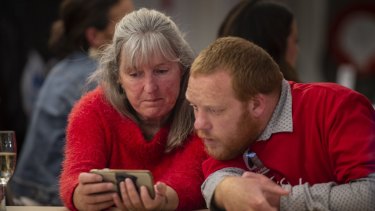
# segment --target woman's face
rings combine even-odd
[[[171,62],[161,58],[162,57],[155,57],[150,59],[149,64],[145,64],[135,69],[126,69],[126,59],[121,59],[120,68],[120,76],[119,80],[123,89],[125,92],[130,103],[142,120],[147,121],[164,121],[175,105],[177,99],[180,91],[180,84],[182,73],[179,62]]]
[[[293,20],[291,28],[291,31],[287,39],[287,47],[285,56],[286,61],[293,67],[296,67],[297,58],[299,49],[298,44],[298,33],[297,24],[295,20]]]

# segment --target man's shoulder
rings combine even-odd
[[[345,87],[335,83],[325,82],[315,82],[313,83],[290,83],[292,96],[294,100],[297,99],[312,101],[319,101],[319,99],[323,99],[327,100],[331,99],[336,101],[347,100],[354,98],[362,98],[366,99],[366,97],[354,90]]]
[[[202,165],[205,178],[207,177],[214,172],[225,168],[233,168],[246,169],[246,166],[244,160],[243,162],[242,154],[230,160],[218,160],[212,157],[210,157],[204,161]]]

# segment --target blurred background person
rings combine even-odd
[[[14,1],[5,1],[1,3],[0,12],[0,88],[0,130],[13,130],[16,132],[18,149],[21,149],[26,130],[27,122],[27,117],[22,107],[22,99],[20,89],[20,80],[23,68],[26,62],[27,58],[26,52],[28,48],[27,46],[28,42],[24,38],[24,32],[23,28],[24,22],[22,17],[17,16],[18,12],[25,12],[17,7]]]
[[[22,75],[20,79],[21,84],[22,106],[27,117],[27,121],[31,119],[31,114],[39,92],[43,83],[51,69],[55,65],[58,60],[49,48],[47,40],[49,39],[53,22],[57,20],[59,15],[59,7],[61,0],[18,0],[13,4],[17,5],[17,14],[22,17],[23,29],[25,33],[23,34],[24,39],[27,43],[27,48],[24,52],[27,56],[27,61],[23,68]]]
[[[61,193],[65,206],[72,210],[102,210],[115,205],[119,208],[125,210],[192,210],[204,208],[204,203],[200,188],[203,181],[202,163],[207,157],[201,140],[193,134],[193,111],[184,97],[193,56],[193,52],[175,23],[167,16],[155,10],[141,9],[127,15],[117,24],[113,40],[103,53],[99,67],[91,78],[100,84],[97,88],[82,97],[73,109],[69,117],[64,163],[60,181]],[[121,186],[122,201],[114,190],[114,184],[102,182],[102,176],[88,172],[92,169],[104,169],[102,168],[121,169],[146,169],[150,170],[157,185],[155,189],[156,195],[155,199],[150,199],[146,191],[141,197],[134,189],[130,180]]]
[[[96,52],[99,47],[109,42],[113,35],[115,23],[127,13],[133,10],[133,4],[131,0],[63,0],[60,7],[60,19],[54,23],[49,42],[51,50],[61,59],[52,69],[44,82],[37,99],[28,128],[23,149],[20,154],[15,172],[10,183],[10,189],[17,204],[61,205],[59,194],[58,180],[61,169],[61,163],[63,159],[63,150],[65,142],[65,130],[67,123],[67,117],[73,105],[81,96],[84,91],[94,88],[95,84],[91,84],[85,87],[87,77],[97,68]]]
[[[298,74],[295,68],[298,54],[298,32],[296,20],[290,9],[285,5],[277,2],[258,0],[243,0],[233,7],[227,15],[220,27],[218,33],[218,37],[233,36],[237,36],[251,41],[263,48],[270,54],[280,67],[285,79],[295,81],[300,81]]]

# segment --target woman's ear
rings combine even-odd
[[[259,94],[257,94],[249,100],[248,104],[249,112],[253,115],[251,116],[257,117],[261,117],[265,111],[266,106],[266,102],[265,95]]]
[[[88,42],[89,46],[94,48],[98,48],[102,45],[103,41],[102,37],[101,32],[97,30],[97,29],[93,27],[90,27],[85,30],[85,35]]]

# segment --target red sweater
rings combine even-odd
[[[196,136],[192,136],[187,140],[183,146],[167,154],[164,153],[165,145],[169,130],[169,127],[162,128],[154,137],[151,141],[146,141],[143,136],[141,131],[137,124],[117,112],[105,99],[102,89],[98,88],[82,98],[75,106],[70,114],[67,132],[67,141],[65,151],[65,157],[60,182],[60,193],[66,207],[72,210],[75,209],[72,200],[74,190],[78,183],[78,175],[82,172],[87,172],[93,169],[111,168],[116,169],[148,169],[153,173],[154,181],[162,181],[169,185],[178,193],[179,201],[179,210],[187,210],[203,208],[204,204],[203,198],[200,190],[200,186],[203,181],[203,176],[201,165],[206,156],[202,142]]]
[[[302,84],[290,82],[292,101],[293,132],[274,133],[267,141],[258,141],[250,147],[258,156],[265,166],[282,176],[292,185],[307,182],[311,184],[322,183],[334,181],[340,184],[363,177],[375,172],[375,115],[373,107],[365,97],[355,92],[334,84],[328,83]],[[239,167],[247,170],[241,154],[237,159],[222,162],[212,159],[207,160],[203,165],[205,177],[217,170],[224,167]]]

